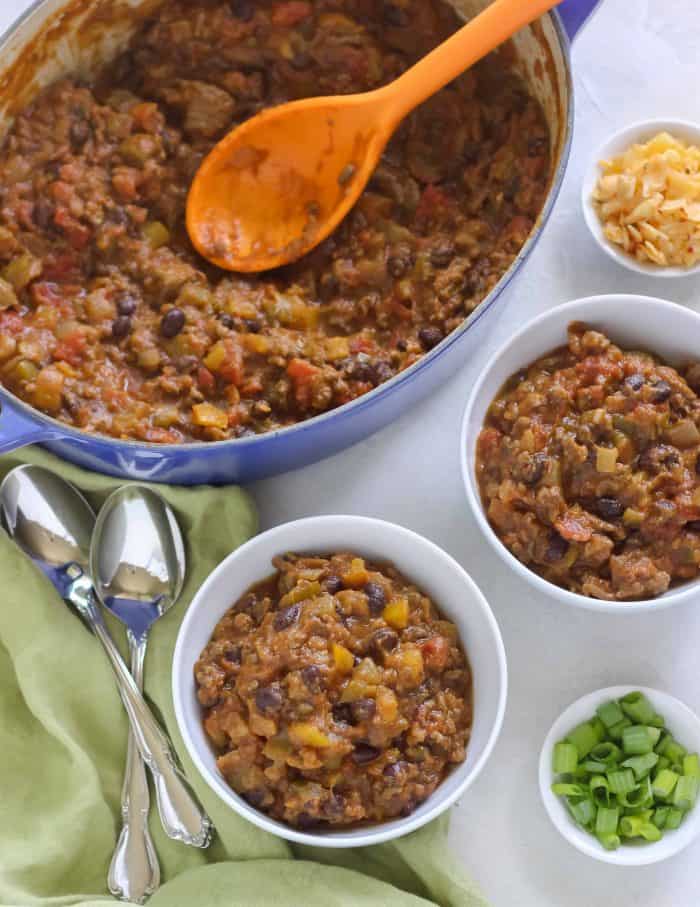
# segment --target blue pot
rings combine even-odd
[[[573,96],[570,63],[570,42],[600,0],[564,0],[555,12],[516,36],[517,51],[532,90],[542,101],[554,141],[554,167],[549,192],[538,223],[513,264],[469,318],[417,363],[371,392],[343,406],[296,425],[263,435],[213,443],[162,445],[120,440],[79,431],[44,415],[0,387],[0,454],[36,442],[57,455],[88,469],[120,477],[183,485],[246,482],[310,464],[349,446],[379,430],[437,388],[479,347],[503,303],[503,291],[529,257],[549,216],[560,189],[569,154],[573,124]],[[38,75],[48,81],[62,75],[62,60],[72,59],[57,46],[79,32],[85,6],[68,0],[38,0],[0,41],[0,58],[5,62],[0,77],[16,66],[26,64],[21,53],[47,33],[57,14],[63,15],[61,31],[49,39],[56,44],[55,53],[43,55]],[[83,51],[87,68],[112,56],[128,39],[128,27],[106,25],[102,37],[91,36],[91,43]],[[11,98],[0,98],[0,116],[6,125],[15,109],[31,101],[35,83],[25,80],[25,87]],[[94,0],[91,11],[112,5],[115,0]]]

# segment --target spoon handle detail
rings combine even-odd
[[[211,842],[212,822],[202,809],[178,765],[169,740],[154,718],[150,709],[136,685],[109,633],[92,594],[92,583],[86,576],[73,583],[74,587],[85,580],[90,592],[80,595],[75,587],[71,598],[88,621],[102,644],[115,672],[118,689],[127,713],[139,752],[153,775],[159,814],[164,830],[169,837],[191,846],[205,848]]]
[[[125,772],[122,794],[121,812],[123,824],[111,862],[108,875],[108,886],[111,893],[119,899],[134,903],[141,904],[160,886],[160,870],[157,856],[148,826],[150,799],[145,766],[134,740],[133,732],[129,732]],[[128,632],[132,676],[139,691],[143,690],[143,669],[147,638],[145,634],[137,641],[132,633]]]

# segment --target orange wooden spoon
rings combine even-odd
[[[224,269],[253,273],[282,265],[301,257],[329,235],[354,205],[370,178],[387,143],[401,120],[412,110],[524,26],[562,0],[497,0],[391,84],[367,93],[303,99],[266,110],[238,126],[216,145],[201,165],[191,187],[187,205],[187,226],[192,242],[202,256]]]

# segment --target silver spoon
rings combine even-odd
[[[186,572],[185,552],[181,533],[173,511],[160,495],[145,486],[131,485],[114,490],[100,510],[90,548],[90,571],[97,594],[103,605],[127,626],[132,675],[139,689],[143,690],[143,669],[150,626],[174,604],[180,595]],[[122,795],[122,828],[112,859],[108,876],[109,891],[115,896],[140,903],[158,887],[160,878],[158,861],[148,828],[149,794],[144,765],[133,738],[130,733]],[[165,827],[176,823],[177,817],[160,814]],[[158,797],[159,810],[168,807],[168,800],[161,793]]]
[[[170,820],[163,827],[169,836],[192,846],[206,847],[211,839],[211,821],[202,811],[177,763],[168,739],[156,721],[127,668],[106,627],[100,609],[96,603],[91,579],[85,572],[89,559],[90,538],[94,527],[94,515],[88,503],[72,485],[48,470],[33,465],[19,466],[8,473],[0,486],[0,514],[11,537],[49,577],[63,598],[73,605],[101,642],[114,670],[118,688],[128,716],[137,746],[156,781],[156,792],[164,801],[158,812]]]

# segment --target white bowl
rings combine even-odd
[[[573,321],[583,321],[604,332],[622,348],[646,350],[677,366],[700,358],[700,315],[678,304],[645,296],[612,294],[580,299],[551,309],[528,323],[491,357],[482,370],[466,405],[460,438],[460,462],[468,501],[478,524],[496,551],[515,572],[542,592],[563,603],[598,611],[630,614],[639,611],[659,610],[697,597],[700,587],[700,580],[696,579],[676,586],[657,598],[646,600],[620,602],[599,600],[568,591],[544,579],[512,555],[491,527],[483,507],[475,472],[476,443],[490,405],[510,375],[567,342],[567,325]]]
[[[507,685],[506,657],[498,625],[482,593],[458,563],[433,543],[407,529],[381,520],[352,516],[318,516],[284,524],[255,537],[227,557],[206,580],[192,602],[181,626],[174,654],[172,679],[175,713],[185,743],[195,765],[214,792],[235,811],[263,829],[291,841],[325,847],[354,847],[379,843],[413,831],[442,813],[474,782],[493,749],[503,722]],[[217,769],[215,757],[202,728],[201,710],[196,697],[193,668],[220,618],[251,585],[275,572],[270,559],[285,552],[331,552],[351,549],[372,560],[391,562],[434,601],[444,615],[455,623],[473,672],[474,720],[465,762],[454,768],[432,795],[409,816],[373,826],[334,831],[300,831],[275,820],[250,806],[229,787]]]
[[[555,744],[580,723],[593,717],[598,706],[612,699],[617,699],[635,690],[645,694],[655,708],[666,720],[666,726],[680,744],[690,752],[700,752],[700,719],[688,706],[667,693],[641,686],[624,685],[606,688],[582,697],[567,708],[555,722],[545,739],[539,762],[539,787],[544,806],[552,822],[565,839],[580,851],[600,861],[625,866],[639,866],[661,861],[678,853],[690,844],[700,833],[700,803],[686,814],[679,829],[666,832],[658,842],[648,843],[623,844],[615,851],[606,851],[596,838],[578,826],[570,815],[563,799],[550,791],[555,776],[552,771],[552,753]]]
[[[582,188],[582,202],[584,217],[590,231],[597,243],[611,258],[628,269],[648,276],[668,278],[688,277],[700,273],[700,263],[692,267],[662,266],[640,261],[611,242],[605,237],[602,224],[594,207],[592,195],[601,172],[599,166],[599,162],[618,155],[634,144],[647,142],[657,134],[666,131],[674,137],[687,143],[700,146],[700,126],[687,121],[654,119],[635,123],[616,133],[601,146],[589,163],[585,172]]]

